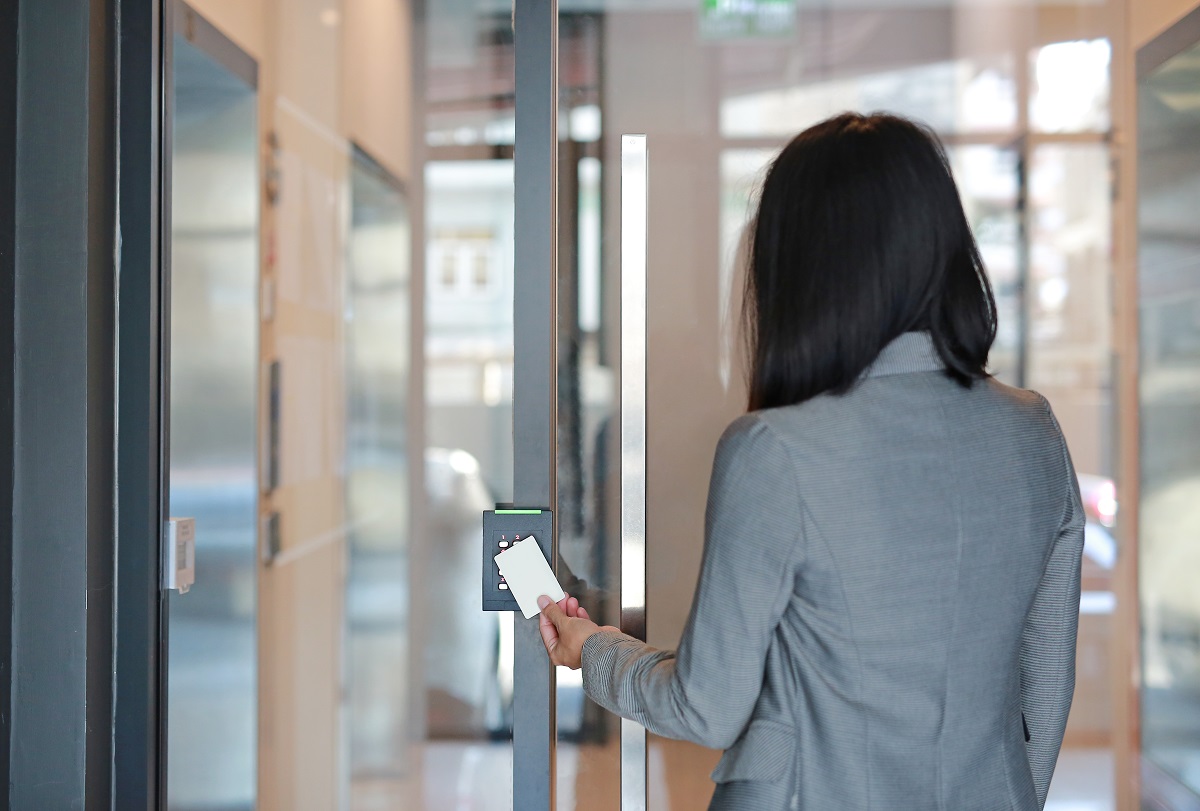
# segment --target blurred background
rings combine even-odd
[[[172,0],[171,26],[172,512],[197,518],[197,585],[170,598],[169,807],[178,811],[253,809],[511,809],[512,620],[478,611],[480,511],[512,499],[514,58],[511,2],[492,0]],[[737,333],[745,230],[766,164],[794,133],[841,110],[886,110],[922,119],[942,135],[998,297],[1000,327],[991,367],[1001,381],[1039,390],[1051,401],[1071,448],[1088,514],[1075,700],[1049,810],[1200,809],[1200,18],[1185,0],[559,0],[558,524],[560,555],[600,621],[615,622],[620,590],[614,443],[619,385],[619,134],[647,133],[650,148],[648,626],[650,643],[671,648],[680,637],[698,568],[707,477],[717,436],[745,406]],[[558,673],[558,809],[619,807],[618,734],[614,719],[584,699],[578,674]],[[649,806],[657,811],[704,807],[717,754],[688,744],[651,739]],[[1167,60],[1136,70],[1137,52],[1167,30],[1181,45]]]

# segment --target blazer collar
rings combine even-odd
[[[928,332],[909,332],[901,335],[890,342],[881,352],[865,373],[866,377],[877,377],[908,373],[936,371],[944,370],[945,366],[937,352],[931,337]]]

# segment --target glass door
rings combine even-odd
[[[1138,187],[1140,356],[1139,381],[1140,414],[1139,579],[1142,624],[1140,709],[1142,790],[1146,809],[1200,808],[1200,595],[1194,581],[1200,566],[1200,549],[1194,541],[1200,531],[1200,231],[1193,213],[1200,204],[1200,106],[1196,105],[1200,76],[1200,11],[1195,11],[1139,53],[1138,124]]]
[[[194,518],[196,586],[186,593],[168,592],[169,641],[167,798],[171,810],[255,809],[257,793],[257,682],[258,402],[259,177],[257,66],[252,59],[188,7],[180,4],[173,16],[177,24],[171,48],[173,137],[168,151],[172,181],[170,251],[170,445],[169,502],[173,516]]]
[[[719,2],[564,2],[557,12],[557,196],[555,499],[560,579],[575,581],[590,613],[666,649],[676,646],[687,617],[700,560],[707,484],[716,442],[726,425],[745,410],[741,301],[749,221],[766,165],[796,132],[842,110],[888,110],[922,120],[942,135],[997,292],[1001,323],[992,369],[1005,382],[1042,390],[1068,422],[1068,437],[1088,487],[1088,565],[1079,671],[1082,688],[1048,807],[1105,807],[1112,790],[1111,724],[1105,710],[1112,671],[1107,633],[1115,599],[1109,581],[1115,553],[1109,380],[1109,289],[1108,70],[1107,31],[1089,21],[1043,31],[1030,7],[864,8],[861,3]],[[643,751],[631,729],[579,697],[572,673],[557,678],[556,797],[558,809],[704,808],[713,790],[709,774],[721,753],[650,736]],[[644,566],[628,568],[638,540],[622,527],[623,420],[631,417],[628,397],[644,378]],[[629,219],[627,135],[645,135],[648,155],[644,218]],[[520,96],[546,89],[521,75],[522,28],[517,13],[516,155],[544,149],[541,141],[522,141]],[[631,304],[631,248],[644,227],[645,299]],[[642,318],[632,307],[644,308],[645,341],[630,358],[629,323]],[[564,725],[565,714],[583,719],[577,733]],[[541,180],[522,174],[518,163],[516,186]],[[487,130],[457,135],[485,141]],[[523,270],[518,249],[518,298]]]
[[[1071,445],[1096,477],[1095,522],[1107,530],[1113,517],[1105,423],[1107,95],[1104,32],[1087,26],[1036,34],[1032,6],[963,5],[867,9],[860,2],[597,2],[428,0],[415,6],[318,0],[191,1],[205,16],[183,11],[176,53],[172,511],[197,518],[197,587],[172,599],[170,727],[173,805],[278,808],[691,809],[707,804],[717,752],[646,735],[587,701],[577,672],[551,673],[533,622],[479,610],[479,513],[500,503],[555,509],[558,575],[594,617],[669,649],[679,641],[699,569],[707,482],[717,437],[745,407],[740,312],[749,218],[766,164],[794,133],[839,110],[886,108],[924,120],[943,134],[998,291],[1002,330],[993,363],[1004,380],[1045,389],[1057,408],[1073,410]],[[1090,742],[1081,783],[1104,785],[1088,764],[1105,756],[1104,718],[1090,713],[1074,722]],[[1098,573],[1094,606],[1098,658],[1112,601]],[[1063,89],[1085,72],[1088,93]]]

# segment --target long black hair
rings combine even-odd
[[[774,160],[763,183],[752,238],[745,299],[750,365],[750,410],[797,404],[826,392],[840,394],[850,390],[889,342],[907,331],[928,331],[948,374],[966,387],[983,376],[996,330],[996,304],[943,147],[933,131],[899,116],[846,113],[822,122],[796,136]]]

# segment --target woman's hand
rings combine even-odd
[[[603,630],[619,630],[608,626],[602,628],[591,621],[587,612],[574,597],[566,596],[557,603],[544,595],[539,597],[538,604],[542,611],[539,620],[542,639],[553,664],[576,669],[581,668],[581,655],[584,644],[591,635]]]

